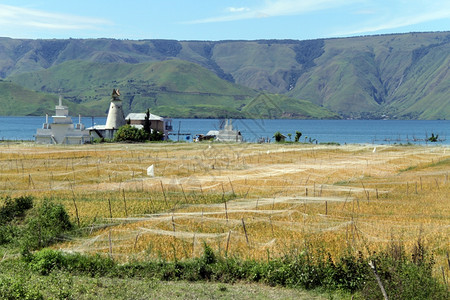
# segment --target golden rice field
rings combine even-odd
[[[5,196],[33,195],[39,202],[47,198],[64,204],[75,223],[79,222],[86,234],[63,241],[55,247],[68,251],[87,253],[103,253],[121,261],[152,258],[179,259],[201,255],[204,241],[223,255],[235,255],[243,258],[266,259],[310,247],[338,256],[349,249],[366,253],[375,251],[389,244],[402,242],[409,251],[420,237],[433,252],[439,268],[445,269],[448,277],[447,255],[449,251],[450,223],[450,186],[448,178],[450,167],[450,148],[443,146],[348,145],[343,146],[292,144],[171,144],[112,144],[73,146],[55,146],[10,143],[0,145],[0,192]],[[154,165],[154,177],[147,176],[147,167]]]

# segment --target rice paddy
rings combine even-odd
[[[75,146],[56,146],[0,143],[0,191],[3,197],[29,195],[40,201],[47,199],[63,203],[75,223],[80,225],[84,234],[79,237],[68,237],[54,247],[66,251],[109,255],[119,261],[142,260],[160,258],[170,260],[201,256],[204,241],[222,255],[254,259],[266,259],[312,247],[336,257],[350,250],[367,254],[395,243],[400,243],[409,251],[419,238],[433,251],[439,268],[448,273],[448,260],[450,228],[449,182],[450,156],[447,146],[349,145],[342,146],[298,144],[170,144],[110,144]],[[147,167],[154,165],[154,176],[147,175]]]

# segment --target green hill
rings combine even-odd
[[[63,92],[64,98],[94,112],[104,115],[109,107],[110,95],[112,88],[120,88],[125,112],[143,112],[149,107],[153,113],[165,116],[176,117],[206,118],[213,117],[231,117],[235,118],[250,117],[260,118],[264,112],[259,113],[247,107],[250,103],[254,104],[260,94],[258,91],[221,79],[212,72],[196,64],[180,60],[168,60],[160,62],[135,64],[117,63],[101,63],[81,61],[69,61],[41,71],[11,76],[9,78],[17,84],[31,90],[53,93]],[[277,118],[289,117],[304,118],[337,118],[336,114],[307,101],[290,98],[284,95],[265,94],[266,98],[277,104],[278,108],[270,117]],[[290,114],[294,107],[299,113],[295,115]]]
[[[24,88],[21,86],[14,83],[0,80],[0,115],[8,116],[44,115],[47,113],[52,114],[55,110],[55,106],[58,102],[58,96],[52,94],[32,91]],[[73,115],[81,114],[86,116],[91,114],[91,109],[87,108],[83,105],[79,105],[66,101],[63,104],[69,107],[69,112]],[[99,112],[93,113],[98,114]]]
[[[127,76],[135,73],[134,68],[142,68],[141,64],[153,63],[176,59],[193,63],[209,70],[221,79],[247,87],[257,94],[261,92],[287,96],[311,102],[335,112],[343,117],[362,118],[378,118],[382,117],[412,119],[450,119],[449,76],[448,68],[450,57],[450,32],[431,32],[311,40],[201,41],[147,40],[79,39],[57,40],[27,40],[0,38],[0,79],[27,73],[51,69],[71,61],[120,65],[120,71],[126,69],[121,65],[129,65],[130,69],[120,74],[142,87],[141,78]],[[183,90],[181,82],[171,83],[177,76],[167,74],[155,81],[155,85],[170,88],[174,83],[185,96],[177,98],[182,102],[197,105],[196,101],[186,98],[189,90]],[[202,99],[201,106],[189,111],[206,112],[216,108],[218,102],[224,102],[216,98]],[[222,106],[212,115],[229,113],[244,106],[239,98],[228,98],[227,105],[230,110],[224,111]],[[188,77],[186,83],[194,92],[199,92],[212,83]],[[159,111],[186,115],[187,107],[164,108],[158,103]],[[53,92],[59,88],[46,81],[46,85],[35,83],[39,90]],[[104,74],[91,73],[90,81],[94,83],[105,82]],[[302,115],[302,111],[286,111],[286,116]],[[94,97],[104,90],[100,89],[81,97]],[[157,94],[169,104],[172,98],[163,96],[162,92]],[[81,88],[75,81],[68,84],[75,90]],[[81,79],[75,73],[75,77],[80,83],[86,79]],[[73,73],[65,68],[59,72]],[[206,92],[217,93],[215,88]],[[115,79],[124,85],[122,78]],[[297,109],[291,105],[285,109]],[[82,98],[73,101],[88,101]],[[200,86],[194,88],[194,82]],[[17,77],[11,77],[15,82]]]

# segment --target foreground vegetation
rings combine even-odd
[[[390,299],[446,299],[449,272],[448,257],[449,216],[448,197],[449,192],[448,173],[450,160],[445,147],[406,146],[335,146],[296,144],[251,145],[210,144],[90,145],[80,147],[3,144],[0,149],[0,186],[3,195],[1,200],[0,251],[1,263],[0,292],[36,297],[56,297],[55,283],[67,288],[67,297],[80,298],[80,291],[87,289],[98,296],[109,292],[103,286],[115,282],[139,286],[145,282],[154,287],[146,295],[154,295],[161,281],[216,282],[217,291],[234,289],[229,283],[249,282],[274,286],[319,290],[321,295],[375,299],[382,298],[374,271],[368,264],[373,264]],[[146,176],[146,168],[153,164],[156,177]],[[39,288],[35,289],[27,282],[34,282]]]

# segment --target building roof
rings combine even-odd
[[[126,117],[125,119],[128,120],[141,120],[141,121],[145,120],[146,114],[147,113],[129,113]],[[163,121],[164,119],[164,118],[157,115],[151,114],[150,112],[149,120],[158,120]]]
[[[210,136],[217,136],[219,133],[219,131],[217,130],[211,130],[205,135]]]

